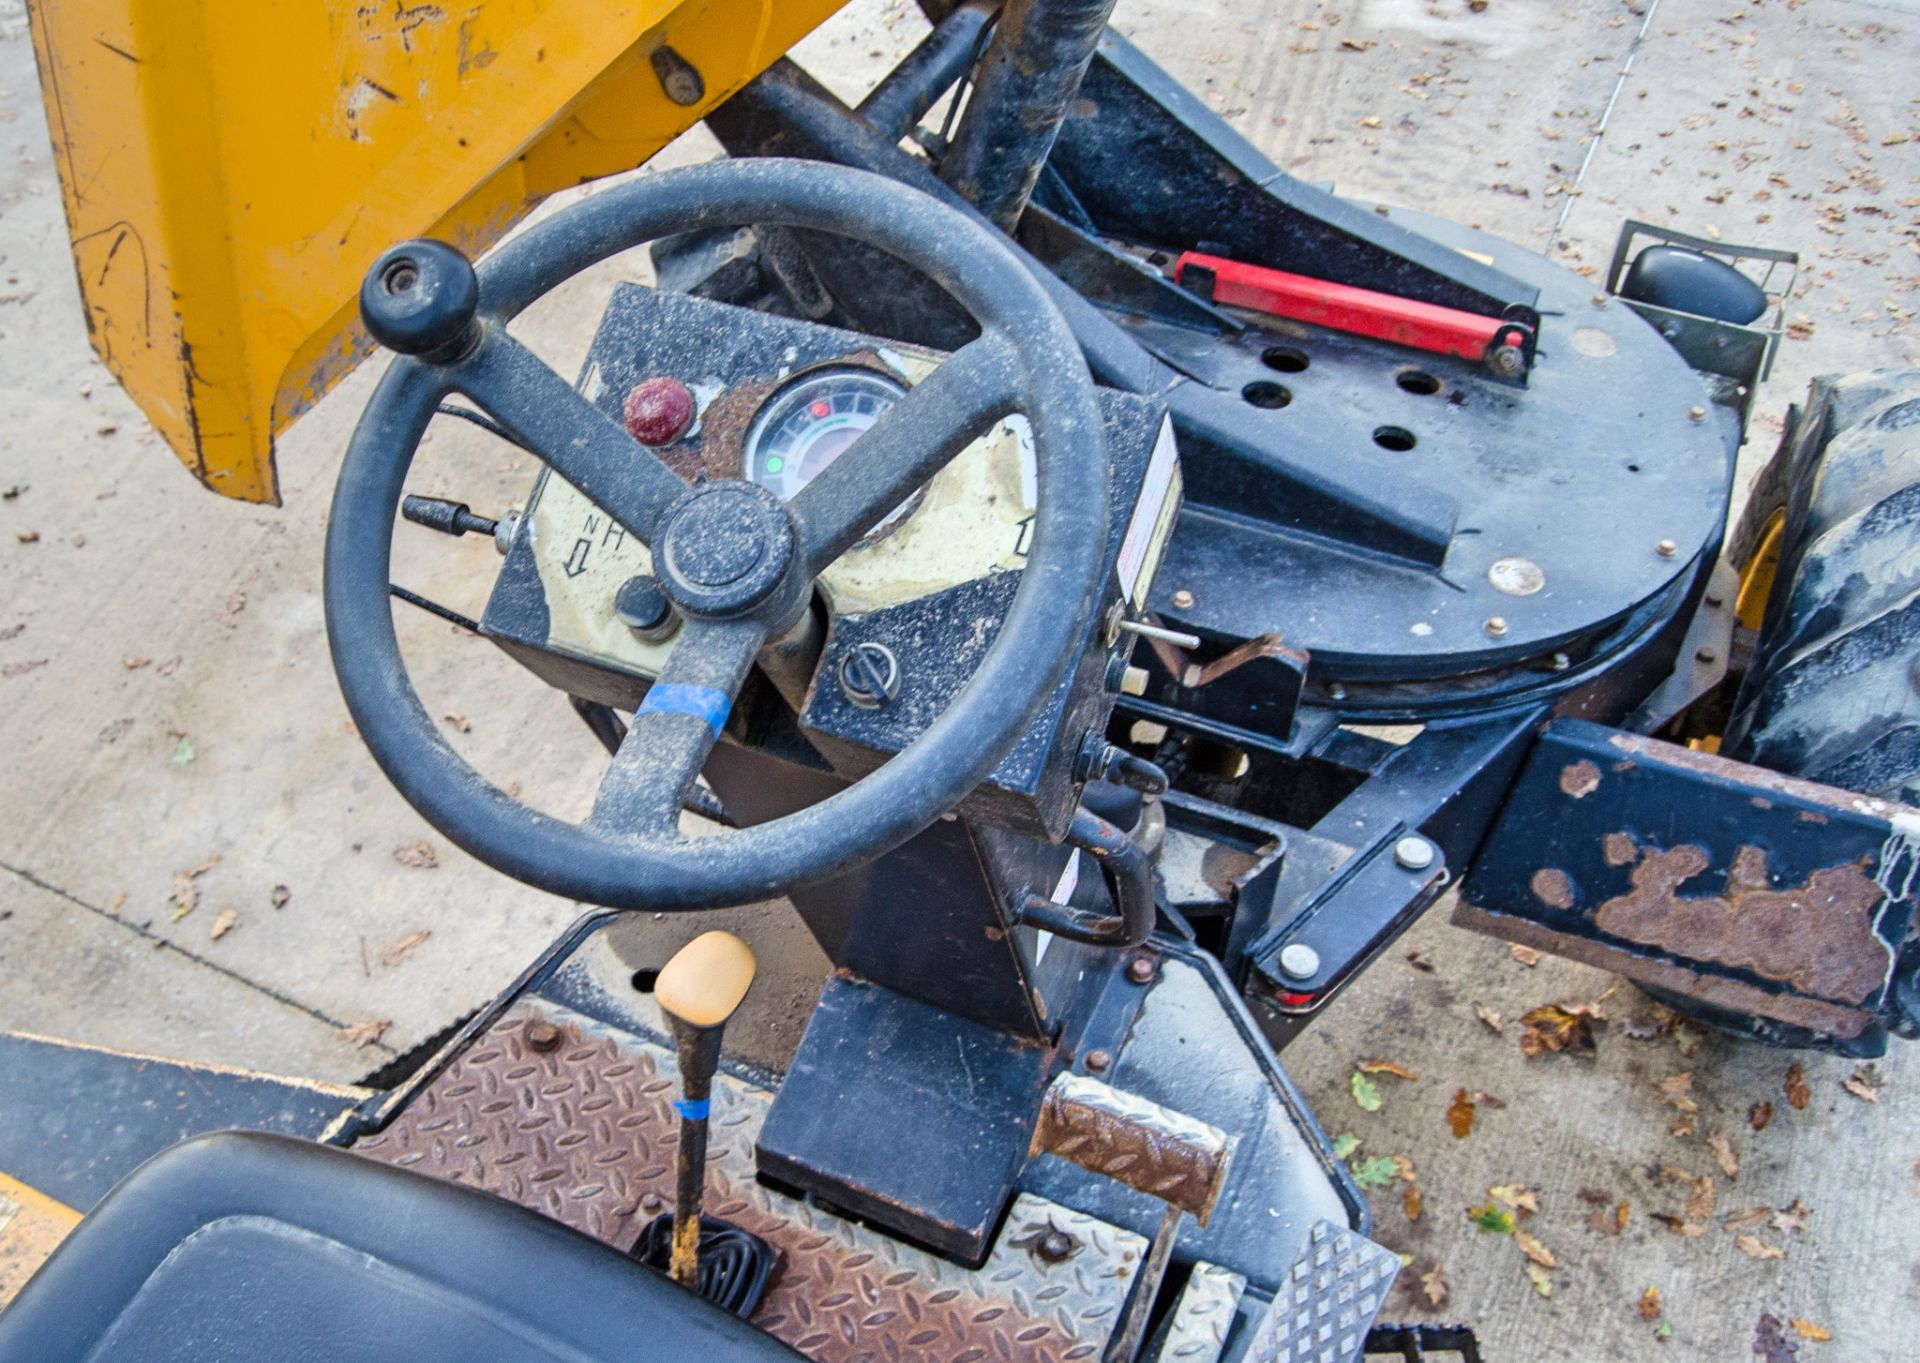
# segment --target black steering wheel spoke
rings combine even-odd
[[[796,495],[792,503],[805,569],[815,577],[853,546],[978,437],[986,426],[1015,410],[1022,386],[1019,351],[998,332],[989,331],[944,360]]]
[[[643,543],[651,545],[665,512],[687,491],[687,484],[658,458],[588,400],[541,359],[498,326],[488,326],[472,352],[451,369],[453,386],[507,430],[512,436]]]
[[[588,825],[617,836],[633,836],[657,842],[678,839],[678,820],[686,796],[720,735],[746,677],[767,637],[764,628],[751,621],[693,621],[681,629],[659,678],[653,682],[600,784]]]

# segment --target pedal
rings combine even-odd
[[[1398,1256],[1364,1236],[1324,1219],[1313,1225],[1306,1247],[1289,1269],[1244,1354],[1245,1363],[1358,1363],[1368,1346],[1368,1336],[1401,1266]]]

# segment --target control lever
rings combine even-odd
[[[512,512],[496,521],[473,513],[467,504],[439,498],[408,495],[402,501],[401,514],[405,520],[457,538],[470,533],[481,533],[493,538],[498,549],[504,554],[508,548],[518,520],[518,513]]]
[[[698,1263],[707,1151],[711,1083],[718,1064],[724,1027],[744,998],[754,979],[757,964],[751,950],[742,939],[723,931],[709,931],[689,942],[659,971],[653,992],[673,1031],[682,1093],[673,1106],[680,1117],[670,1276],[691,1290],[698,1291]]]
[[[1234,1140],[1214,1126],[1080,1074],[1062,1073],[1048,1087],[1028,1155],[1052,1154],[1165,1202],[1165,1210],[1139,1274],[1126,1314],[1110,1341],[1103,1363],[1129,1363],[1136,1357],[1185,1215],[1191,1214],[1205,1227],[1224,1186]]]

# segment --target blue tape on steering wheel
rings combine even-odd
[[[705,1120],[709,1117],[710,1099],[693,1100],[677,1099],[672,1105],[681,1118],[688,1120]]]
[[[717,741],[730,713],[731,699],[724,691],[709,686],[655,682],[636,711],[639,715],[650,712],[689,715],[706,721]]]

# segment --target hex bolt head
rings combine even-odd
[[[1394,848],[1394,858],[1398,865],[1411,871],[1421,871],[1431,867],[1435,858],[1435,848],[1426,838],[1415,835],[1408,835],[1398,840]]]
[[[1553,671],[1559,672],[1568,670],[1572,664],[1570,656],[1564,652],[1555,652],[1549,661]]]
[[[1133,984],[1144,985],[1150,983],[1156,978],[1158,971],[1156,962],[1149,956],[1136,956],[1128,964],[1126,970],[1127,977]]]
[[[562,1030],[552,1022],[542,1019],[536,1019],[529,1022],[524,1032],[524,1042],[529,1050],[540,1053],[552,1052],[558,1048],[563,1038]]]
[[[1507,620],[1499,615],[1487,619],[1484,624],[1484,630],[1491,637],[1501,637],[1507,634],[1509,627]]]
[[[1179,589],[1172,594],[1171,603],[1176,609],[1189,609],[1195,604],[1195,598],[1192,592],[1186,589]]]
[[[1670,539],[1663,539],[1655,545],[1655,551],[1660,557],[1669,558],[1676,556],[1678,549],[1677,543]]]
[[[1708,414],[1707,409],[1702,406],[1695,406],[1690,408],[1687,414],[1689,420],[1696,423],[1704,421]]]
[[[1096,1049],[1088,1052],[1084,1058],[1084,1066],[1089,1071],[1098,1073],[1105,1072],[1110,1069],[1112,1062],[1112,1057],[1110,1052],[1104,1049]]]
[[[1303,943],[1292,943],[1283,947],[1279,955],[1278,962],[1281,972],[1293,980],[1309,980],[1318,973],[1321,967],[1321,958],[1315,949]]]

